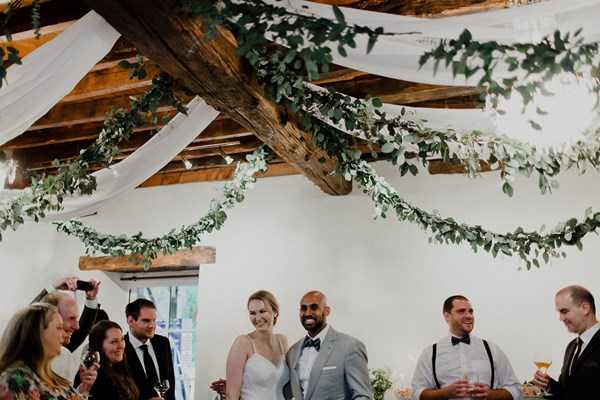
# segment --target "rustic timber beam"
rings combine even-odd
[[[336,161],[314,145],[307,134],[291,121],[285,122],[280,109],[266,97],[262,89],[247,70],[236,53],[237,42],[230,32],[221,27],[217,27],[215,37],[209,41],[204,35],[202,21],[198,18],[193,19],[174,15],[175,1],[143,0],[108,0],[102,1],[86,0],[87,4],[101,15],[143,54],[159,64],[163,70],[184,83],[189,89],[198,94],[210,104],[253,132],[280,156],[296,167],[326,193],[337,195],[346,194],[351,191],[351,184],[339,176],[333,176],[329,174],[335,167]]]
[[[232,179],[235,171],[235,166],[227,165],[223,166],[193,170],[186,170],[166,172],[161,172],[153,176],[138,187],[148,187],[190,183],[212,181],[226,181]],[[269,177],[284,176],[300,174],[298,169],[286,163],[269,164],[268,170],[262,174],[256,174],[259,178]]]
[[[193,267],[208,264],[214,264],[216,259],[216,248],[209,246],[198,246],[190,249],[182,250],[176,252],[172,254],[160,254],[155,258],[151,260],[151,269],[155,272],[161,270],[175,270]],[[133,254],[129,256],[101,256],[97,257],[83,256],[79,258],[79,269],[83,271],[90,271],[94,270],[108,272],[143,272],[144,268],[142,263],[143,257],[138,254]]]

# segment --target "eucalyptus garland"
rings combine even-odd
[[[569,74],[575,77],[596,78],[600,76],[599,56],[600,42],[585,43],[580,29],[572,33],[562,33],[557,30],[553,35],[545,37],[538,43],[518,43],[510,45],[500,44],[496,42],[480,42],[473,39],[471,33],[466,29],[457,39],[441,41],[436,48],[424,53],[419,60],[420,67],[424,65],[431,59],[434,63],[434,72],[438,69],[439,64],[443,62],[447,68],[451,68],[454,75],[460,75],[467,78],[479,72],[484,72],[477,85],[485,89],[483,93],[496,109],[500,96],[509,99],[513,91],[517,91],[522,97],[525,106],[537,95],[552,95],[546,87],[546,83],[563,74]],[[514,75],[496,78],[494,72],[501,66]],[[596,95],[598,106],[600,99],[600,87],[597,83],[590,88]],[[530,123],[532,127],[539,130],[540,126],[533,119]],[[538,114],[544,114],[545,110],[537,109]]]
[[[22,63],[18,49],[11,45],[12,39],[12,35],[8,27],[10,19],[21,6],[22,0],[11,0],[6,11],[2,15],[2,20],[0,24],[0,34],[4,35],[8,43],[0,45],[0,89],[7,77],[7,66]],[[32,25],[36,39],[40,36],[39,30],[40,28],[40,0],[33,0],[31,5]]]
[[[545,226],[538,231],[525,231],[520,227],[509,233],[496,233],[477,225],[470,225],[458,222],[451,218],[445,218],[412,205],[401,197],[392,186],[387,183],[384,178],[380,177],[369,163],[362,159],[360,152],[353,151],[347,135],[315,118],[307,117],[311,119],[311,127],[317,144],[339,159],[337,171],[347,179],[356,182],[375,204],[376,215],[385,218],[389,212],[394,211],[399,220],[415,223],[423,229],[431,233],[430,241],[449,244],[459,244],[464,242],[470,245],[474,252],[481,250],[491,253],[495,257],[499,253],[511,256],[519,256],[525,263],[526,268],[530,269],[532,265],[540,268],[541,262],[548,263],[551,258],[566,257],[566,253],[559,251],[563,245],[575,245],[581,250],[583,246],[581,239],[591,232],[597,232],[600,227],[600,212],[594,213],[591,208],[587,209],[582,219],[572,218],[559,224],[548,233],[543,233]]]
[[[172,105],[182,112],[186,112],[186,108],[172,90],[173,81],[168,75],[160,74],[153,79],[152,84],[148,91],[137,99],[133,98],[130,105],[130,110],[113,110],[105,121],[103,129],[94,143],[82,151],[76,159],[68,163],[61,163],[55,160],[53,166],[57,168],[56,174],[43,177],[32,177],[30,187],[25,190],[17,197],[4,203],[0,203],[0,241],[2,237],[1,233],[10,228],[14,230],[23,223],[26,217],[38,221],[45,216],[48,211],[61,211],[63,201],[66,196],[79,196],[91,194],[96,188],[96,181],[94,176],[89,173],[90,166],[94,164],[109,165],[115,155],[119,153],[119,144],[129,139],[133,133],[133,128],[145,122],[148,113],[154,114],[158,107],[165,104]]]
[[[559,172],[562,164],[570,166],[581,162],[583,172],[585,161],[597,168],[599,161],[599,148],[581,142],[576,145],[574,154],[549,152],[540,157],[533,146],[503,138],[487,138],[480,133],[458,137],[439,132],[425,130],[416,123],[403,118],[388,119],[383,112],[376,110],[382,104],[377,98],[369,101],[353,100],[339,94],[305,89],[304,78],[310,76],[304,63],[300,62],[301,54],[293,49],[277,49],[271,52],[255,48],[245,56],[255,68],[259,80],[273,99],[299,113],[304,127],[313,133],[315,143],[338,159],[337,173],[341,174],[348,180],[354,180],[375,203],[376,213],[383,217],[392,209],[400,220],[413,222],[432,233],[431,241],[459,244],[466,241],[474,251],[483,250],[496,256],[499,252],[508,255],[517,255],[523,259],[528,269],[566,253],[558,251],[564,245],[575,245],[582,249],[581,238],[600,227],[600,213],[593,213],[590,208],[581,222],[574,217],[559,225],[550,233],[528,232],[519,227],[514,232],[501,234],[476,226],[459,223],[451,218],[444,218],[414,206],[406,201],[362,159],[360,151],[351,149],[351,137],[314,117],[315,113],[336,123],[344,123],[348,130],[362,132],[367,136],[376,137],[385,153],[392,155],[390,159],[416,175],[417,167],[407,162],[407,150],[415,151],[415,155],[422,161],[433,154],[441,154],[445,159],[462,161],[471,173],[476,173],[483,150],[487,151],[491,162],[501,162],[504,169],[504,191],[511,195],[513,190],[506,177],[518,171],[529,175],[535,169],[540,175],[540,187],[544,191],[550,189],[552,184],[547,178]],[[302,110],[313,111],[313,116]]]
[[[170,232],[162,236],[148,239],[143,237],[141,232],[132,236],[104,234],[86,226],[77,220],[55,223],[57,230],[80,239],[86,248],[86,254],[92,254],[98,252],[115,256],[121,256],[135,253],[141,255],[146,268],[150,267],[151,259],[162,253],[171,253],[184,248],[190,248],[199,242],[202,235],[219,230],[227,219],[227,211],[244,200],[246,191],[252,186],[256,179],[254,175],[259,172],[266,172],[267,166],[268,150],[262,145],[254,152],[246,157],[247,162],[238,164],[232,181],[224,185],[223,200],[219,201],[213,200],[207,214],[202,217],[195,223]]]

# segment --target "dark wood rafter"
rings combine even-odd
[[[23,134],[0,147],[19,162],[17,181],[10,187],[21,188],[28,185],[26,170],[42,174],[55,173],[50,161],[56,158],[67,162],[99,135],[107,112],[114,108],[127,108],[131,96],[141,95],[149,86],[151,78],[158,70],[155,63],[172,62],[171,68],[186,76],[182,80],[196,91],[203,83],[200,76],[207,76],[215,82],[200,91],[217,109],[226,110],[232,105],[215,96],[217,92],[225,97],[238,95],[240,86],[247,86],[241,99],[235,99],[240,108],[233,113],[234,121],[225,112],[156,175],[148,180],[148,185],[182,183],[198,180],[220,180],[232,176],[221,155],[227,154],[240,161],[257,146],[281,137],[277,132],[284,131],[285,139],[279,150],[296,156],[296,160],[318,176],[326,176],[334,162],[324,165],[318,163],[308,135],[298,130],[293,123],[280,122],[280,110],[262,97],[262,92],[249,78],[243,65],[234,55],[235,40],[226,32],[221,30],[217,44],[202,43],[200,21],[169,20],[166,27],[155,28],[154,22],[170,14],[166,5],[151,3],[152,7],[162,7],[163,16],[148,14],[146,2],[129,0],[123,3],[88,0],[96,6],[135,11],[117,17],[124,25],[129,17],[143,30],[150,26],[150,36],[137,39],[157,52],[146,57],[148,77],[140,81],[128,79],[128,72],[117,66],[121,60],[135,62],[138,44],[121,37],[107,56],[94,67],[73,90]],[[452,87],[414,83],[382,77],[334,65],[329,73],[323,75],[315,83],[355,97],[375,96],[387,103],[417,107],[448,108],[474,108],[482,106],[478,90],[471,87]],[[10,22],[11,32],[17,32],[12,43],[24,55],[52,39],[91,9],[86,4],[64,0],[50,0],[42,4],[42,36],[36,40],[31,29],[31,9],[20,9]],[[391,13],[432,17],[476,12],[505,7],[505,1],[496,0],[316,0],[325,3]],[[152,137],[175,113],[174,109],[165,106],[159,113],[160,118],[135,129],[134,136],[121,147],[123,153],[114,158],[119,162]],[[461,166],[436,160],[431,162],[428,169],[433,174],[462,173]],[[268,176],[299,170],[277,157],[272,163],[277,166],[279,172]],[[253,126],[249,120],[255,116],[252,112],[265,114],[270,122],[266,124],[260,119]],[[191,32],[186,32],[180,46],[175,48],[180,30],[187,28],[191,24]],[[183,166],[182,157],[194,162],[190,171]],[[204,53],[188,54],[182,50],[186,46]],[[200,75],[189,74],[192,68],[202,71]],[[257,134],[253,131],[260,122],[262,129]],[[213,79],[221,75],[228,76],[220,81]],[[200,60],[207,53],[212,59]],[[159,37],[167,33],[165,42]],[[226,70],[224,74],[218,69],[224,66]],[[158,48],[165,51],[157,56]],[[321,181],[330,191],[331,186]],[[363,155],[368,158],[366,147]],[[482,165],[482,172],[489,169]],[[226,80],[226,86],[219,86]],[[94,170],[102,166],[92,166]]]
[[[211,41],[205,39],[201,20],[174,16],[172,11],[175,7],[174,1],[157,1],[127,0],[123,1],[89,1],[88,5],[94,9],[129,40],[143,54],[158,63],[163,70],[184,82],[187,87],[202,97],[213,106],[253,132],[280,156],[300,170],[326,193],[339,195],[350,193],[351,185],[341,177],[329,175],[337,162],[311,143],[307,135],[292,121],[283,121],[282,111],[267,98],[258,84],[245,69],[242,62],[235,52],[237,44],[231,33],[221,27],[217,28],[216,37]]]

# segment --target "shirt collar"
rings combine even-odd
[[[589,328],[585,331],[579,336],[581,340],[582,340],[584,344],[587,344],[600,329],[600,322],[598,322]]]
[[[320,342],[323,343],[326,336],[329,330],[329,325],[326,325],[325,328],[320,331],[316,336],[311,338],[312,339],[320,339]],[[308,334],[307,337],[310,337]]]
[[[151,347],[150,340],[147,340],[146,343],[141,342],[141,341],[130,332],[129,333],[129,339],[132,346],[136,349],[138,349],[141,345],[146,344],[150,345],[148,346]]]

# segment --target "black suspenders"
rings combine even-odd
[[[484,339],[483,342],[488,358],[490,362],[491,372],[491,376],[490,389],[493,389],[495,377],[495,371],[493,357],[488,342]],[[433,376],[437,389],[442,388],[438,380],[436,370],[437,343],[433,344],[432,361],[432,368]]]

